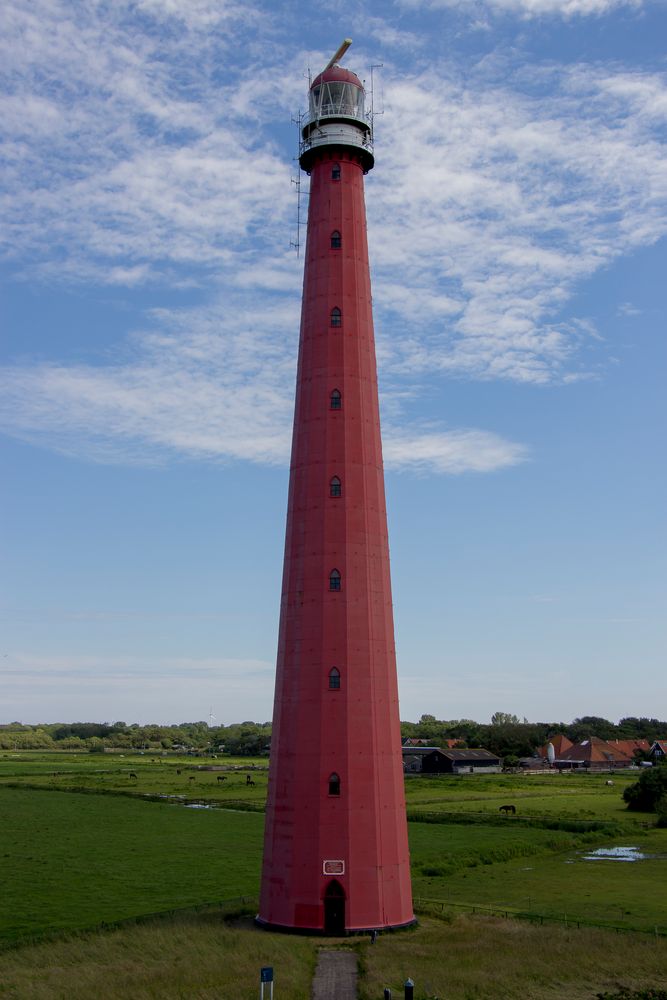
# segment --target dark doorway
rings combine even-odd
[[[345,933],[345,894],[343,888],[337,880],[332,880],[327,887],[324,898],[324,929],[327,934],[334,935],[340,935]]]

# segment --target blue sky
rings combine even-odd
[[[665,714],[665,267],[667,256],[667,4],[662,0],[394,0],[313,5],[220,0],[16,0],[0,14],[3,142],[0,418],[3,476],[0,721],[157,721],[270,719],[271,713],[302,266],[290,244],[296,233],[296,132],[291,118],[305,105],[308,69],[319,71],[346,35],[355,41],[344,63],[375,87],[376,163],[366,187],[383,426],[402,718],[488,719],[497,709],[540,720]]]

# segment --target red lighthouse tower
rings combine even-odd
[[[259,923],[281,930],[338,933],[403,926],[413,922],[400,735],[387,532],[363,180],[374,164],[371,127],[364,110],[364,88],[355,74],[335,64],[351,43],[347,40],[310,87],[308,114],[303,124],[300,163],[311,179],[272,741]]]

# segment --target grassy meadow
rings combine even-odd
[[[307,997],[320,940],[273,935],[225,922],[223,914],[258,896],[267,760],[26,752],[0,754],[0,949],[0,997],[112,997],[131,996],[256,997],[256,970],[263,964],[289,967],[289,984],[281,983],[280,1000]],[[345,943],[360,952],[360,1000],[381,997],[384,985],[396,989],[408,974],[423,986],[417,997],[589,997],[616,984],[667,985],[658,970],[667,968],[667,917],[664,888],[667,869],[667,830],[655,828],[655,816],[625,811],[621,791],[636,775],[593,775],[546,775],[407,778],[406,783],[414,894],[423,915],[418,930],[382,937],[372,949],[363,939]],[[649,857],[639,862],[589,861],[584,856],[598,846],[635,846]],[[80,932],[153,914],[167,914],[163,919],[81,936]],[[535,924],[482,916],[484,910],[533,916]],[[584,927],[587,923],[653,933],[623,934]],[[628,954],[644,955],[637,979]],[[499,806],[514,803],[517,816],[500,815]],[[233,979],[249,986],[231,992]],[[70,937],[35,942],[53,935]]]
[[[403,996],[402,985],[409,976],[415,983],[415,1000],[591,1000],[602,990],[667,987],[667,941],[642,935],[620,935],[598,930],[569,931],[560,927],[538,928],[512,920],[459,916],[447,922],[424,917],[417,928],[402,933],[381,935],[373,946],[366,937],[340,941],[274,934],[254,929],[250,918],[225,921],[219,914],[207,912],[67,938],[0,953],[0,996],[9,1000],[88,1000],[92,995],[103,1000],[154,1000],[158,997],[204,1000],[257,1000],[260,968],[265,964],[275,967],[275,1000],[307,1000],[320,946],[355,950],[359,964],[358,1000],[379,1000],[388,986],[396,999]]]

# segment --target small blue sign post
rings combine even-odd
[[[260,971],[260,1000],[264,1000],[264,992],[265,984],[270,984],[270,988],[268,996],[269,1000],[273,1000],[273,967],[262,967]]]

